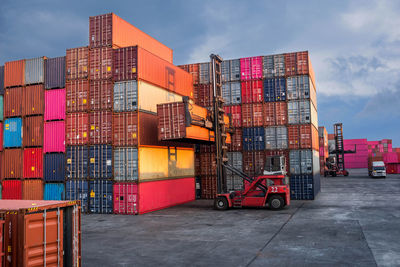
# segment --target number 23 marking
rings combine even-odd
[[[271,187],[271,193],[277,193],[278,191],[278,187]]]

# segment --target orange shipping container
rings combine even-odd
[[[273,126],[286,125],[288,120],[287,119],[287,103],[285,102],[267,102],[265,103],[264,104],[264,112],[263,117],[265,126]]]
[[[44,113],[44,87],[43,83],[38,85],[26,86],[23,91],[23,97],[22,114],[23,116],[30,115],[43,115]]]
[[[4,87],[6,88],[8,87],[21,86],[25,84],[24,78],[25,74],[25,60],[17,60],[19,61],[15,61],[7,62],[5,63],[4,74]]]
[[[22,170],[23,162],[23,150],[21,149],[6,149],[3,151],[2,162],[2,169],[1,167],[2,175],[2,179],[11,178],[18,178],[16,179],[22,178],[22,174],[23,168]]]
[[[43,181],[40,179],[24,179],[22,183],[22,199],[25,200],[42,200],[43,198]]]
[[[177,66],[183,69],[187,72],[191,74],[192,75],[193,83],[195,84],[199,84],[199,63],[195,63],[197,64],[190,64]]]
[[[310,149],[312,148],[314,150],[319,151],[319,142],[318,131],[313,125],[309,124],[305,125],[289,125],[288,128],[288,139],[289,143],[288,145],[289,149]]]
[[[43,116],[34,116],[30,117],[25,117],[23,120],[23,146],[26,147],[36,147],[43,146],[43,131],[44,123]]]
[[[4,116],[7,117],[12,117],[21,116],[22,114],[22,97],[24,88],[22,87],[15,87],[17,88],[13,88],[7,89],[5,90],[4,101]]]
[[[119,17],[112,13],[95,16],[89,18],[89,44],[91,48],[108,46],[114,48],[120,48],[132,46],[137,46],[142,47],[161,58],[171,63],[173,62],[173,50],[163,44]]]
[[[80,47],[78,48],[67,49],[66,52],[66,80],[81,79],[86,79],[88,76],[88,69],[89,65],[88,63],[89,51],[88,47]]]
[[[75,80],[66,82],[66,111],[69,112],[87,111],[89,108],[89,84],[88,80],[84,80],[78,79],[80,80]]]

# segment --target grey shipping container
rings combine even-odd
[[[283,54],[278,54],[280,55],[275,55],[273,56],[274,60],[274,76],[277,77],[281,77],[285,76],[285,59]]]
[[[222,92],[225,103],[225,105],[236,105],[241,103],[241,83],[239,82],[227,82],[222,84]]]
[[[236,59],[232,60],[227,60],[222,62],[222,67],[221,65],[222,71],[222,82],[239,81],[240,81],[240,59]]]
[[[289,162],[290,169],[290,174],[293,175],[308,174],[315,175],[319,174],[320,169],[319,162],[319,152],[314,150],[291,150],[289,153],[290,164]]]
[[[287,149],[288,147],[288,142],[287,127],[283,126],[278,126],[276,127],[266,127],[265,130],[265,149],[269,150],[282,149]]]
[[[49,89],[64,88],[65,86],[65,56],[61,57],[51,58],[48,58],[45,62],[45,89]]]
[[[318,122],[317,111],[315,107],[311,104],[310,100],[296,100],[294,101],[288,101],[288,123],[291,124],[307,124],[311,123],[312,124],[318,129]]]
[[[274,57],[273,55],[263,56],[263,74],[264,78],[274,78]]]
[[[228,170],[227,171],[227,189],[228,191],[233,190],[239,190],[243,189],[243,179],[239,176],[235,174]],[[241,171],[242,171],[243,165],[243,160],[242,153],[240,152],[229,152],[227,153],[228,159],[228,164],[233,167]]]
[[[0,66],[0,95],[4,95],[4,66]]]
[[[200,63],[199,66],[199,83],[202,84],[207,84],[211,83],[211,79],[210,75],[211,71],[211,64],[209,63]]]
[[[137,110],[137,96],[138,86],[137,81],[126,81],[122,82],[116,82],[114,85],[114,92],[113,96],[114,102],[114,111],[118,112],[129,111],[133,111]]]
[[[137,148],[129,147],[123,147],[119,148],[114,148],[114,181],[138,181],[138,152]]]
[[[310,99],[315,102],[316,96],[315,89],[311,81],[308,76],[309,75],[303,75],[299,76],[287,77],[287,99],[290,100],[297,100]]]
[[[30,85],[28,84],[33,84],[44,83],[44,65],[45,57],[38,57],[40,58],[27,59],[25,62],[25,84]]]

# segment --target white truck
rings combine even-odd
[[[380,177],[385,178],[386,176],[386,170],[385,165],[383,161],[373,161],[370,167],[369,171],[369,175],[375,178],[376,177]]]

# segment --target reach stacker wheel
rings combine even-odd
[[[224,197],[219,197],[215,199],[214,204],[214,208],[217,210],[227,210],[228,208],[228,202],[226,198]]]
[[[284,199],[279,195],[274,195],[270,197],[268,201],[269,207],[272,210],[278,210],[282,209],[285,205]]]

